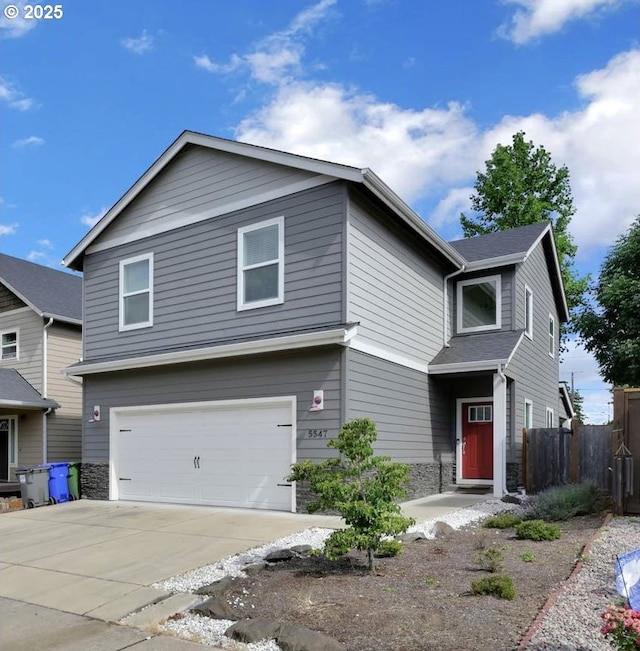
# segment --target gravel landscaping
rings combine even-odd
[[[239,618],[273,616],[281,607],[288,620],[339,637],[349,650],[356,649],[478,649],[478,640],[484,640],[484,648],[574,651],[588,651],[610,648],[599,633],[601,611],[614,599],[613,566],[615,555],[640,546],[640,518],[615,518],[602,532],[583,561],[583,570],[572,578],[546,614],[526,648],[519,644],[548,596],[569,576],[584,544],[590,540],[602,521],[596,518],[577,518],[563,525],[564,535],[560,541],[526,544],[513,538],[513,530],[496,532],[469,527],[488,516],[509,509],[517,512],[520,507],[492,499],[438,518],[456,530],[448,538],[432,541],[435,519],[419,523],[410,530],[423,533],[428,540],[407,545],[402,555],[395,559],[382,559],[374,580],[358,566],[358,556],[352,554],[340,572],[320,570],[323,559],[309,559],[315,569],[302,558],[287,570],[268,570],[246,579],[242,568],[260,562],[268,552],[297,545],[320,547],[331,530],[314,528],[159,583],[155,587],[174,592],[193,592],[228,575],[238,577],[238,587],[227,598]],[[469,577],[484,575],[471,560],[478,546],[478,535],[489,536],[488,545],[507,550],[505,572],[512,575],[521,594],[512,602],[486,597],[468,597]],[[234,620],[216,620],[196,614],[182,613],[161,626],[163,632],[221,648],[257,651],[279,651],[275,641],[244,644],[229,640],[223,634]],[[371,638],[377,625],[384,634],[398,624],[396,640],[391,647],[375,637],[370,645],[353,624],[356,617],[346,609],[352,591],[361,592],[363,614],[372,615],[372,623],[364,628]],[[297,583],[304,584],[310,612],[294,607],[274,591],[280,580],[287,598],[302,600],[295,592]],[[419,588],[409,580],[420,568],[423,574]],[[538,558],[533,562],[523,562],[523,553],[530,550]],[[407,604],[413,603],[416,612],[407,612]],[[319,593],[312,593],[313,585],[322,585]],[[456,608],[460,614],[455,622],[451,615]],[[265,609],[265,595],[273,595]],[[353,635],[344,640],[344,633],[353,630]],[[404,616],[395,612],[401,603]]]

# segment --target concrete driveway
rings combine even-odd
[[[312,526],[332,527],[338,525],[338,518],[275,512],[127,502],[81,501],[7,513],[0,516],[0,596],[24,602],[108,621],[115,621],[149,604],[160,601],[175,612],[192,597],[180,595],[169,598],[169,593],[151,588],[151,584]]]

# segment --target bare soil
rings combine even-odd
[[[238,619],[259,617],[301,625],[327,634],[342,642],[349,651],[444,651],[483,650],[499,651],[515,649],[547,599],[571,573],[585,545],[601,525],[602,517],[584,516],[560,524],[563,534],[559,540],[540,542],[516,540],[513,530],[496,530],[477,527],[455,531],[446,538],[406,544],[398,557],[378,559],[375,574],[367,571],[365,554],[353,553],[334,563],[315,555],[271,566],[254,576],[237,581],[226,596],[238,614]],[[488,596],[472,596],[469,591],[472,581],[490,574],[477,563],[478,552],[490,548],[502,549],[504,556],[504,568],[500,573],[512,576],[517,596],[511,601]],[[535,560],[526,561],[531,553]]]

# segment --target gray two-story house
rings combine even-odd
[[[80,277],[0,253],[0,481],[15,480],[16,468],[55,461],[78,461],[81,455],[81,412],[82,388],[79,378],[64,377],[62,370],[79,359],[82,345],[82,281]]]
[[[491,485],[498,496],[517,482],[522,426],[543,426],[558,407],[558,326],[568,315],[550,225],[544,224],[461,242],[446,243],[373,172],[185,131],[69,253],[64,263],[84,274],[84,347],[82,360],[66,371],[84,381],[83,494],[93,497],[297,510],[307,497],[284,480],[293,462],[306,458],[319,461],[332,453],[326,445],[345,421],[365,415],[375,419],[378,429],[377,451],[411,465],[410,497],[441,491],[454,482]]]

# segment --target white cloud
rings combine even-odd
[[[10,82],[4,78],[0,76],[0,101],[6,102],[9,106],[18,110],[25,111],[33,107],[34,103],[32,99],[25,97],[23,93]]]
[[[32,250],[29,254],[28,253],[27,259],[32,262],[36,262],[45,258],[46,258],[46,254],[42,252]]]
[[[470,202],[469,199],[475,189],[471,186],[451,189],[444,198],[438,204],[430,216],[429,221],[431,225],[437,228],[448,222],[456,221],[459,217],[460,213],[468,211]]]
[[[92,227],[107,213],[107,208],[103,207],[96,215],[86,214],[80,217],[80,222],[87,226]]]
[[[42,239],[37,242],[41,247],[49,249],[55,248],[53,244],[50,240],[46,239]]]
[[[509,24],[504,24],[497,30],[500,35],[519,45],[541,36],[559,31],[567,22],[583,18],[593,13],[621,5],[624,0],[502,0],[507,4],[517,5],[518,7]]]
[[[36,147],[41,146],[46,142],[43,138],[36,136],[29,136],[29,137],[22,139],[17,140],[13,142],[11,146],[15,148]]]
[[[39,21],[35,20],[29,20],[24,18],[24,8],[25,4],[29,4],[28,0],[2,0],[0,4],[3,10],[10,4],[18,7],[18,17],[10,19],[5,16],[4,11],[0,12],[0,38],[6,39],[9,38],[18,38],[24,35],[36,26]]]
[[[298,74],[301,70],[305,50],[304,37],[309,35],[317,24],[326,18],[337,0],[322,0],[297,14],[288,27],[283,30],[270,35],[258,42],[250,52],[243,54],[233,53],[226,63],[215,62],[206,54],[193,57],[195,65],[212,73],[227,74],[244,69],[248,70],[252,79],[269,84],[280,84]]]
[[[18,226],[17,222],[13,224],[0,224],[0,236],[13,235],[16,231]]]
[[[140,37],[136,38],[125,38],[121,40],[121,45],[126,49],[136,54],[143,54],[153,49],[154,43],[154,38],[144,29]]]

